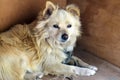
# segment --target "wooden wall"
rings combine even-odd
[[[82,25],[83,31],[83,35],[81,39],[81,40],[78,41],[79,45],[80,46],[86,50],[91,52],[100,57],[114,64],[119,66],[120,68],[120,0],[68,0],[68,3],[73,3],[75,2],[80,7],[81,11],[81,18],[83,26]]]
[[[9,27],[18,23],[23,23],[32,21],[37,15],[39,11],[43,9],[45,7],[45,3],[47,0],[11,0],[13,1],[9,0],[0,0],[0,32],[5,30],[9,28]],[[65,6],[66,4],[66,0],[48,0],[53,2],[56,4],[60,4],[58,5]]]

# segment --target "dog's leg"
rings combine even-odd
[[[44,74],[40,72],[34,72],[30,73],[32,72],[27,72],[27,74],[25,76],[25,80],[41,80],[41,78],[42,78]]]
[[[83,67],[91,69],[95,71],[99,70],[97,68],[97,67],[90,65],[86,63],[77,57],[71,55],[73,54],[71,50],[67,51],[66,49],[64,52],[67,56],[66,60],[62,62],[64,63],[64,64],[78,66],[79,67]]]
[[[78,66],[79,67],[83,67],[88,68],[92,70],[97,71],[99,69],[97,67],[90,65],[86,63],[77,57],[73,56],[72,57],[69,63],[67,64]]]
[[[46,72],[50,72],[50,74],[63,75],[67,76],[74,75],[88,76],[94,75],[96,72],[93,70],[87,68],[83,68],[75,66],[68,65],[60,63],[56,63],[58,64],[52,64],[54,65],[47,66],[46,71]]]

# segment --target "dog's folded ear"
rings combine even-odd
[[[71,4],[67,6],[66,9],[66,10],[75,16],[80,16],[80,9],[75,5]]]
[[[50,15],[51,17],[51,15],[56,8],[56,7],[52,2],[48,1],[46,2],[46,6],[43,12],[43,16],[48,18]]]

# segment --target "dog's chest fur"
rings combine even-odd
[[[63,50],[56,47],[57,48],[50,47],[50,45],[46,42],[44,41],[46,40],[41,40],[39,44],[37,44],[37,40],[35,36],[31,33],[29,27],[26,25],[17,25],[11,29],[7,32],[1,34],[0,36],[0,40],[2,44],[0,45],[2,48],[3,43],[5,43],[4,46],[6,45],[10,45],[11,46],[16,48],[14,49],[18,49],[21,53],[20,54],[25,56],[28,59],[24,59],[28,61],[24,61],[29,63],[26,64],[28,64],[27,67],[29,67],[30,71],[38,70],[38,69],[42,68],[42,69],[49,64],[53,64],[57,62],[59,63],[64,61],[66,57],[66,56],[63,51]],[[43,64],[44,63],[46,64]]]

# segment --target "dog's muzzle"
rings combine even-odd
[[[68,40],[68,34],[64,33],[64,35],[63,33],[61,37],[62,41],[63,42],[64,42]]]

